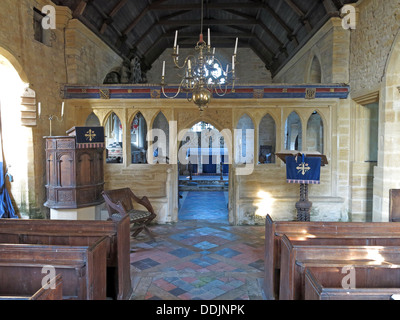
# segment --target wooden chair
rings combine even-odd
[[[110,218],[115,218],[116,215],[129,215],[131,225],[132,237],[136,237],[143,229],[150,237],[155,238],[147,226],[156,216],[153,208],[149,200],[146,196],[139,198],[132,192],[130,188],[120,188],[122,189],[108,190],[102,191],[103,198],[105,199],[106,205]],[[148,211],[140,210],[134,208],[132,200],[145,208]]]

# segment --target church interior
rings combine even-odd
[[[192,0],[2,0],[0,6],[0,131],[1,138],[0,283],[0,299],[67,300],[393,300],[400,299],[400,224],[400,76],[400,5],[396,0]],[[53,266],[46,286],[42,283],[44,266]]]

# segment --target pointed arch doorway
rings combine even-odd
[[[204,121],[199,121],[187,130],[180,143],[178,154],[178,173],[179,181],[178,185],[179,205],[178,220],[199,220],[211,222],[228,224],[229,220],[229,168],[230,170],[229,148],[226,143],[224,135],[214,126],[208,122]]]
[[[5,181],[11,197],[16,215],[23,218],[32,218],[43,217],[36,206],[37,196],[35,191],[34,168],[34,156],[32,129],[28,126],[22,125],[21,112],[21,97],[25,96],[24,92],[34,92],[27,87],[29,87],[26,76],[17,60],[7,51],[0,47],[0,97],[2,137],[2,148],[3,146],[5,169],[8,174]]]

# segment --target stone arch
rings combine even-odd
[[[318,111],[314,111],[310,116],[307,123],[306,134],[306,151],[317,151],[323,154],[324,152],[324,137],[325,139],[324,130],[324,123],[323,119],[321,115]]]
[[[318,59],[317,55],[314,55],[311,61],[311,63],[308,72],[308,83],[315,83],[317,84],[322,83],[322,67],[319,58]]]
[[[302,147],[303,126],[301,118],[296,111],[292,111],[286,119],[285,124],[285,150],[296,150],[301,151]]]
[[[238,131],[235,135],[235,162],[239,164],[240,163],[244,163],[248,164],[250,163],[254,163],[254,150],[255,136],[251,137],[248,130],[253,130],[254,134],[255,126],[255,122],[253,118],[249,115],[247,113],[243,113],[239,119],[236,125],[235,129],[242,130],[242,132]],[[249,150],[250,154],[247,154]]]
[[[44,203],[45,194],[42,190],[42,186],[45,184],[44,175],[35,175],[36,170],[41,170],[45,173],[45,169],[36,165],[40,162],[35,160],[35,154],[41,154],[35,151],[32,127],[37,126],[37,113],[35,118],[32,118],[32,113],[36,113],[36,92],[29,87],[29,81],[22,65],[13,53],[0,45],[0,68],[2,68],[0,73],[2,90],[0,90],[0,103],[2,106],[2,117],[8,120],[3,122],[2,129],[4,157],[3,161],[7,166],[8,173],[14,177],[12,184],[6,179],[5,183],[13,200],[16,213],[20,215],[26,215],[30,218],[44,218],[42,207],[40,203]],[[18,145],[18,153],[15,152],[15,145]]]
[[[128,123],[129,127],[130,136],[131,152],[131,163],[137,164],[140,163],[147,163],[147,152],[148,146],[147,135],[148,129],[147,121],[144,114],[140,111],[136,111]]]
[[[22,65],[16,57],[16,55],[12,53],[12,51],[6,48],[0,43],[0,55],[6,58],[12,65],[19,75],[21,79],[21,81],[27,84],[31,83],[30,82],[24,70]]]
[[[270,113],[266,113],[261,119],[259,123],[258,138],[258,161],[260,164],[269,163],[275,163],[276,141],[277,135],[276,124],[275,120]]]
[[[198,123],[203,121],[213,126],[217,130],[219,131],[224,139],[225,144],[228,150],[229,164],[231,164],[233,157],[232,158],[233,152],[233,133],[230,128],[225,128],[214,119],[203,115],[192,120],[185,125],[185,128],[180,130],[178,133],[178,141],[177,145],[179,149],[182,143],[182,139],[193,126]],[[176,152],[180,152],[177,149]],[[173,150],[169,153],[174,152]]]
[[[149,137],[151,141],[151,146],[155,143],[161,147],[156,148],[159,150],[153,150],[153,154],[157,156],[157,161],[164,163],[168,162],[169,156],[169,144],[170,132],[169,123],[166,117],[162,111],[158,111],[152,120],[151,125],[151,130],[161,130],[164,134],[165,141],[159,141],[157,136],[157,141],[155,141],[155,138],[152,133]]]
[[[122,163],[124,158],[123,145],[124,138],[123,134],[124,126],[125,125],[122,121],[120,116],[114,111],[108,112],[103,121],[103,125],[105,129],[106,143],[106,163]]]
[[[95,113],[93,111],[87,118],[85,122],[85,126],[100,126],[101,124],[99,119]]]

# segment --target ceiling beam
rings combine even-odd
[[[155,22],[144,32],[140,38],[135,41],[132,45],[133,48],[137,48],[141,43],[143,41],[147,38],[147,37],[154,29],[156,27],[159,25],[159,21]],[[185,10],[182,10],[174,13],[167,16],[164,16],[163,19],[170,19],[176,17],[185,13],[189,11]]]
[[[336,4],[333,0],[324,0],[322,1],[327,14],[332,17],[340,16],[340,13],[338,8]]]
[[[257,23],[255,24],[261,27],[279,46],[283,46],[283,44],[280,40],[264,23],[259,19],[253,17],[249,15],[233,10],[227,10],[229,9],[225,10],[225,11],[235,15],[240,16],[243,18],[248,19],[250,20],[255,19]]]
[[[305,19],[305,13],[291,0],[284,0],[287,5],[297,14],[302,22],[305,26],[308,32],[312,31],[312,27],[310,23],[306,17]]]
[[[203,23],[205,24],[203,25],[252,25],[257,24],[257,23],[256,19],[217,19],[204,19]],[[163,19],[159,21],[160,26],[161,25],[167,25],[171,26],[188,25],[192,26],[195,25],[199,25],[199,21],[191,20],[167,20]]]
[[[208,10],[209,9],[221,10],[228,9],[253,9],[262,8],[262,4],[242,3],[235,3],[231,2],[233,3],[210,3],[206,4]],[[179,10],[200,10],[201,8],[201,4],[195,4],[185,3],[183,4],[174,4],[158,6],[153,6],[152,10],[164,11]]]
[[[123,32],[125,35],[129,34],[132,30],[140,21],[149,11],[153,10],[154,7],[156,7],[162,3],[166,2],[168,0],[159,0],[150,5],[147,5],[142,11],[129,25]]]
[[[265,41],[263,41],[254,33],[253,32],[254,37],[253,37],[249,40],[255,40],[270,54],[268,55],[274,56],[275,52],[274,54],[273,50],[266,46]],[[232,28],[236,30],[240,31],[243,33],[247,30],[243,30],[241,27],[235,26],[230,26],[230,28]],[[255,46],[251,46],[250,42],[248,45],[248,47],[249,47],[255,48],[253,47]],[[262,60],[265,61],[265,59]]]
[[[87,6],[89,1],[87,0],[80,0],[77,5],[74,11],[73,10],[73,15],[74,17],[78,17],[82,15],[83,15],[84,12]]]
[[[104,20],[103,24],[100,30],[100,33],[103,35],[109,25],[112,24],[114,16],[125,6],[128,1],[129,0],[120,0],[108,15],[108,18]]]
[[[211,33],[211,39],[218,38],[255,38],[255,35],[251,33],[247,32],[248,33],[239,33],[241,34],[235,33]],[[186,38],[187,39],[198,39],[199,35],[198,34],[188,33],[179,33],[179,38],[182,39]],[[162,37],[167,38],[171,38],[171,39],[175,36],[175,32],[170,32],[163,34]]]

